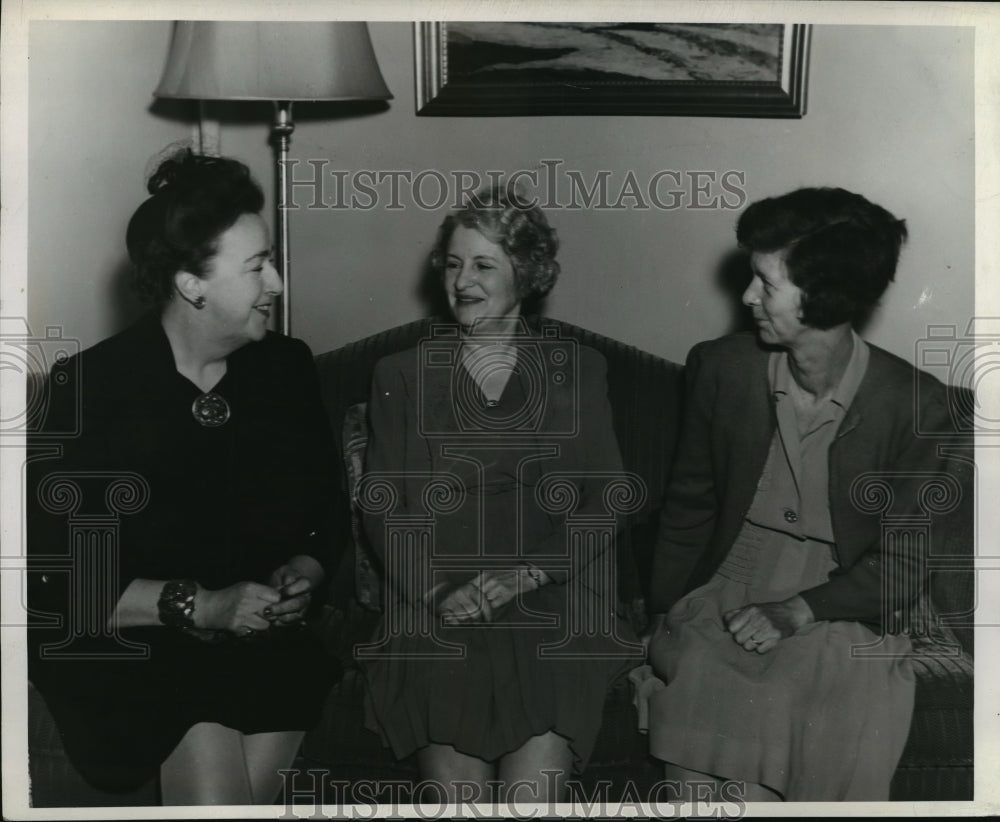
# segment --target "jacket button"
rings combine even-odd
[[[796,512],[790,509],[785,509],[783,515],[785,520],[790,523],[794,523],[798,520],[798,516]]]
[[[41,574],[41,579],[42,583],[47,583],[49,582],[49,578],[47,574],[43,574],[42,576]]]

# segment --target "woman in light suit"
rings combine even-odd
[[[688,357],[685,426],[665,504],[653,573],[651,610],[660,614],[650,644],[650,662],[665,685],[648,702],[651,752],[666,763],[666,777],[686,782],[744,782],[747,800],[884,800],[907,737],[915,692],[908,638],[890,624],[893,612],[908,605],[921,583],[919,559],[904,543],[882,542],[881,512],[866,503],[857,483],[871,472],[884,476],[899,512],[916,508],[921,485],[941,469],[934,439],[915,436],[917,414],[924,429],[947,431],[949,420],[944,386],[898,358],[862,340],[851,326],[874,306],[894,275],[906,225],[884,209],[842,188],[804,189],[752,204],[740,218],[736,236],[750,257],[754,277],[742,297],[757,326],[757,335],[736,335],[697,345]],[[852,650],[880,641],[878,659],[852,657]]]

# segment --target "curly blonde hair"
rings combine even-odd
[[[541,209],[509,188],[498,186],[473,196],[460,210],[446,218],[439,229],[437,240],[431,254],[431,266],[438,276],[443,276],[449,244],[455,229],[460,226],[476,229],[488,239],[501,247],[511,261],[518,294],[522,301],[544,297],[552,290],[561,268],[555,257],[559,244],[555,230],[550,226]]]

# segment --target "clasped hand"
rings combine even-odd
[[[780,639],[789,637],[802,627],[813,621],[813,614],[810,607],[799,595],[780,602],[757,603],[730,610],[723,615],[726,629],[733,637],[734,641],[746,650],[763,654],[773,649]]]
[[[194,613],[195,628],[205,630],[226,630],[240,635],[301,622],[310,601],[312,581],[291,567],[284,564],[272,574],[267,585],[251,582],[241,582],[222,589],[200,591]]]
[[[293,624],[302,621],[311,602],[312,580],[289,565],[283,565],[272,574],[268,583],[276,588],[281,596],[281,601],[269,607],[264,614],[272,624],[279,626]]]
[[[486,623],[492,622],[497,618],[504,607],[520,593],[537,588],[537,583],[523,570],[511,570],[482,571],[468,582],[455,588],[446,594],[437,605],[437,613],[443,617],[446,624],[459,624],[479,622]],[[440,587],[434,590],[432,594],[440,593]]]

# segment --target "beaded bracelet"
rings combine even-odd
[[[159,620],[165,625],[173,627],[190,628],[194,627],[193,615],[195,606],[194,602],[197,591],[197,583],[192,580],[171,580],[164,585],[158,601],[158,610]]]

